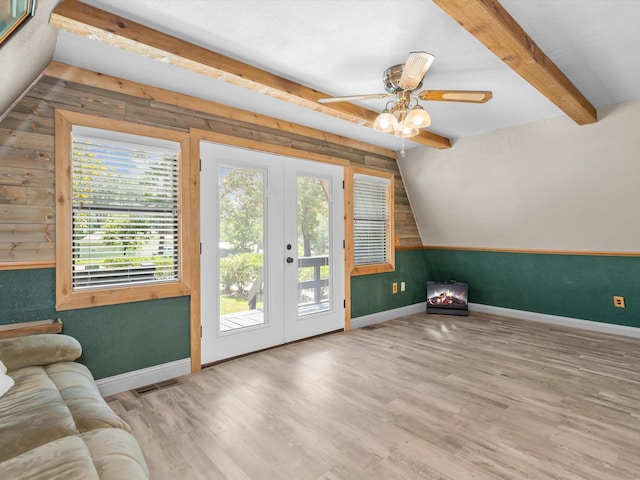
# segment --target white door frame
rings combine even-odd
[[[297,252],[292,253],[293,263],[285,265],[285,284],[290,290],[285,302],[285,340],[289,342],[339,329],[345,327],[345,296],[344,219],[344,192],[343,188],[344,172],[343,167],[296,159],[295,168],[285,168],[285,181],[290,186],[296,185],[298,175],[328,180],[330,184],[329,213],[331,219],[330,232],[330,302],[330,309],[326,311],[302,316],[298,316],[297,286],[298,258]],[[297,188],[287,188],[285,192],[285,206],[284,215],[286,219],[295,219],[297,215]],[[285,242],[297,245],[297,226],[295,221],[285,222]]]
[[[286,204],[287,200],[283,198],[284,188],[284,162],[302,162],[304,166],[287,175],[296,178],[298,171],[328,179],[327,171],[339,172],[344,176],[344,167],[306,160],[289,158],[273,154],[201,141],[200,148],[203,161],[200,180],[201,190],[201,245],[214,245],[203,249],[200,260],[201,266],[201,363],[208,363],[281,344],[293,340],[345,327],[345,310],[343,300],[345,296],[344,251],[342,247],[344,236],[344,198],[342,181],[333,181],[331,213],[336,215],[334,225],[340,225],[332,239],[332,313],[339,316],[339,324],[333,323],[330,330],[308,328],[313,318],[322,321],[313,315],[298,321],[296,300],[295,305],[295,327],[287,329],[284,324],[284,317],[293,315],[292,310],[285,311],[285,298],[281,283],[277,285],[276,278],[284,278],[287,265],[297,272],[297,263],[286,265],[283,232],[285,231],[283,209],[275,210],[268,205]],[[212,217],[217,218],[218,206],[218,168],[219,164],[260,169],[266,173],[266,219],[268,236],[265,240],[265,251],[269,255],[282,255],[282,261],[272,261],[265,269],[265,296],[267,308],[274,312],[283,312],[280,319],[268,316],[269,312],[265,312],[266,324],[241,330],[222,333],[218,331],[219,306],[218,295],[206,295],[205,285],[215,285],[218,281],[219,264],[218,253],[218,224],[203,217],[210,213],[203,205],[213,206]],[[219,338],[224,337],[224,342],[216,342],[215,353],[205,344],[212,334]],[[215,318],[215,332],[213,331],[211,318]],[[294,297],[297,298],[297,284]],[[293,244],[297,245],[297,237]]]

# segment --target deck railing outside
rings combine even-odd
[[[329,265],[329,256],[312,256],[308,257],[302,257],[298,258],[298,268],[304,268],[313,267],[313,280],[298,281],[298,292],[311,289],[314,293],[312,303],[318,304],[322,303],[322,288],[328,286],[329,282],[328,278],[321,278],[321,267]],[[249,290],[248,297],[248,304],[250,309],[255,309],[257,304],[257,297],[259,292],[262,291],[264,282],[264,272],[262,268],[258,274],[256,280]]]

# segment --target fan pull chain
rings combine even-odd
[[[405,139],[403,136],[402,141],[402,148],[400,152],[402,158],[404,158],[406,156],[405,147]]]

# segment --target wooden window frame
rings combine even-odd
[[[190,247],[190,204],[189,199],[190,171],[190,147],[189,134],[181,132],[63,110],[55,110],[56,194],[56,310],[66,310],[190,295],[190,279],[189,274],[191,270]],[[72,237],[71,166],[72,157],[71,134],[73,126],[80,126],[150,137],[177,142],[181,145],[178,168],[178,196],[179,200],[178,243],[178,280],[164,283],[132,286],[128,285],[113,287],[96,288],[82,291],[72,291]]]
[[[394,185],[395,175],[391,172],[378,170],[370,168],[357,166],[346,168],[345,175],[345,196],[347,200],[346,217],[346,231],[348,242],[351,246],[347,252],[348,271],[350,271],[351,276],[357,276],[389,272],[395,271],[395,253],[394,230],[395,221],[394,212]],[[354,240],[354,203],[353,192],[354,174],[373,176],[389,180],[388,209],[389,213],[387,225],[387,243],[388,261],[383,263],[363,265],[354,265],[354,258],[353,248]]]

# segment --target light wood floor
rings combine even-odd
[[[419,314],[355,331],[328,335],[236,359],[181,378],[183,384],[136,397],[130,391],[110,398],[110,405],[131,425],[146,455],[153,479],[319,479],[451,479],[550,479],[623,480],[640,478],[640,341],[479,314],[467,318]]]

